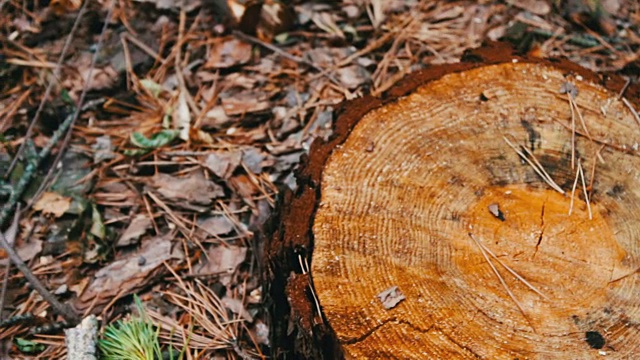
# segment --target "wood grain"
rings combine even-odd
[[[314,247],[311,272],[314,286],[327,321],[348,358],[482,358],[493,359],[538,358],[568,359],[601,357],[602,351],[610,358],[625,358],[640,351],[640,282],[635,272],[640,266],[639,186],[640,162],[637,152],[640,130],[628,108],[617,98],[617,94],[579,75],[570,75],[549,63],[505,62],[451,73],[417,87],[412,93],[368,112],[328,158],[322,172],[319,203],[313,221]],[[504,141],[505,137],[519,148],[527,148],[565,193],[554,190]],[[586,131],[576,114],[574,129],[591,137],[577,135],[572,146],[572,117],[568,96],[558,91],[569,81],[579,90],[575,101],[586,123]],[[392,309],[385,309],[375,295],[394,285],[407,297]],[[583,169],[590,194],[591,220],[580,180],[573,198],[573,211],[569,214],[578,158]],[[504,222],[489,211],[489,205],[497,205],[504,216]],[[484,257],[482,246],[498,258]],[[527,281],[531,287],[516,278],[507,267]],[[493,264],[506,286],[491,268]],[[572,147],[576,158],[571,168]]]

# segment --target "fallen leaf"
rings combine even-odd
[[[243,92],[236,94],[229,94],[223,98],[221,93],[221,101],[224,111],[227,116],[242,115],[249,113],[261,112],[271,109],[271,103],[266,100],[261,100],[264,94],[251,92]]]
[[[185,12],[190,12],[201,6],[201,0],[136,0],[134,1],[145,3],[154,3],[157,9],[177,9],[184,8]]]
[[[232,312],[238,315],[248,322],[250,323],[253,322],[253,317],[246,309],[243,303],[238,299],[225,296],[221,301],[224,306]]]
[[[97,311],[117,296],[125,296],[143,287],[149,286],[156,280],[162,279],[156,273],[164,268],[163,263],[176,259],[181,261],[184,257],[179,247],[172,247],[171,235],[151,239],[144,242],[139,250],[128,254],[96,272],[90,284],[75,303],[76,308],[83,310],[95,305],[93,310]]]
[[[252,211],[255,211],[255,203],[252,197],[260,191],[247,175],[243,174],[229,178],[228,184],[232,189],[236,193],[241,196],[244,202],[252,208]]]
[[[95,143],[90,147],[94,150],[93,159],[95,164],[108,160],[115,158],[116,155],[113,151],[113,147],[110,135],[104,135],[96,138]]]
[[[161,173],[156,174],[152,179],[152,184],[163,197],[172,201],[183,200],[193,204],[208,205],[212,203],[212,199],[224,196],[224,189],[210,180],[206,179],[201,171],[196,171],[184,177],[175,177],[167,174]]]
[[[541,0],[507,0],[507,3],[514,6],[530,12],[537,15],[545,15],[549,13],[551,9],[550,5],[547,1]]]
[[[200,268],[196,269],[196,273],[202,275],[219,275],[219,282],[225,286],[230,284],[232,280],[232,277],[239,265],[246,260],[247,247],[229,246],[220,246],[214,246],[208,249],[206,258]]]
[[[251,59],[252,51],[252,47],[250,44],[243,42],[232,36],[213,39],[211,45],[211,51],[204,66],[205,69],[222,69],[247,63]]]
[[[338,25],[337,25],[335,20],[336,16],[329,12],[316,12],[311,15],[311,19],[317,27],[326,32],[337,37],[341,38],[345,38],[344,34]]]
[[[66,197],[54,192],[44,192],[38,200],[33,206],[34,210],[38,211],[42,211],[43,215],[52,215],[57,218],[61,216],[68,210],[70,206],[72,201],[72,197]]]
[[[371,75],[364,67],[357,65],[353,65],[346,67],[342,68],[337,71],[338,78],[341,83],[344,87],[352,90],[362,86],[366,83],[371,81]]]
[[[221,179],[226,180],[230,177],[235,170],[240,164],[243,154],[241,151],[231,151],[227,152],[215,152],[207,155],[205,162],[205,167]]]
[[[43,241],[33,239],[20,245],[16,250],[19,257],[21,259],[25,262],[29,262],[39,254],[42,252],[43,246]]]
[[[148,229],[152,226],[152,223],[148,216],[143,214],[139,214],[134,217],[129,225],[117,241],[116,243],[116,247],[122,247],[131,245],[137,243],[140,237],[146,233]]]
[[[267,156],[261,152],[261,151],[253,147],[246,148],[242,152],[242,161],[249,171],[255,174],[261,174],[263,167],[263,162]]]
[[[205,238],[209,236],[215,236],[227,234],[235,229],[234,223],[230,219],[225,216],[211,216],[211,217],[198,221],[198,226],[203,233],[201,238]]]

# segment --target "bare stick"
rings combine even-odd
[[[104,41],[105,34],[111,19],[115,6],[116,0],[112,0],[108,11],[100,34],[96,46],[86,78],[84,82],[82,91],[77,105],[70,122],[69,129],[60,147],[59,151],[48,172],[42,182],[36,194],[32,199],[32,201],[39,197],[40,193],[46,188],[55,168],[60,161],[71,139],[73,131],[73,128],[81,111],[83,103],[90,85],[94,69]]]
[[[14,218],[10,226],[5,235],[5,237],[9,246],[13,246],[18,229],[20,210],[19,204],[14,214]],[[5,267],[5,272],[2,287],[0,294],[0,320],[4,319],[3,318],[4,302],[5,301],[6,291],[9,279],[9,275],[11,268],[11,261],[8,261]]]
[[[544,175],[544,177],[549,184],[553,187],[560,191],[564,194],[564,190],[562,190],[546,171],[542,165],[537,159],[531,151],[526,147],[522,147],[522,148],[525,152],[531,159]]]
[[[27,265],[23,262],[13,247],[10,245],[2,232],[0,232],[0,244],[7,253],[11,261],[23,274],[32,286],[50,305],[54,310],[56,312],[62,316],[70,324],[74,325],[78,323],[80,319],[76,313],[68,306],[59,302],[46,288],[31,271]]]

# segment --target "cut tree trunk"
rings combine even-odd
[[[439,66],[414,74],[382,98],[367,97],[345,104],[338,114],[334,135],[328,143],[315,143],[306,162],[298,172],[298,189],[283,193],[279,215],[272,220],[265,250],[267,291],[273,311],[272,339],[276,358],[441,359],[585,359],[589,358],[628,359],[640,353],[640,178],[640,120],[633,109],[639,90],[632,86],[621,94],[625,81],[615,76],[600,76],[564,60],[547,60],[517,56],[505,45],[494,44],[467,54],[460,64]]]

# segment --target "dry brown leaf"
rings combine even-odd
[[[353,65],[351,66],[345,67],[337,70],[338,79],[344,87],[351,90],[356,89],[362,86],[366,83],[371,81],[371,74],[364,68],[358,65]]]
[[[20,258],[25,262],[29,262],[39,254],[41,253],[43,246],[43,241],[39,240],[32,240],[22,244],[16,250]]]
[[[121,247],[128,246],[134,244],[138,242],[140,237],[145,234],[148,229],[152,226],[152,223],[148,216],[143,214],[139,214],[134,217],[129,225],[117,241],[116,243],[116,247]]]
[[[238,299],[225,296],[221,301],[227,309],[234,313],[238,315],[246,321],[250,323],[253,322],[253,317],[246,309],[242,301]]]
[[[159,279],[156,274],[157,271],[164,269],[164,263],[174,259],[183,260],[183,255],[179,247],[173,247],[171,241],[172,236],[162,236],[145,241],[139,251],[132,252],[115,261],[98,271],[87,288],[77,300],[75,304],[77,308],[83,310],[95,304],[98,309],[116,297],[129,294],[142,287],[149,286],[155,279]]]
[[[272,106],[270,102],[264,99],[263,101],[264,95],[260,93],[250,92],[242,92],[237,94],[229,95],[221,99],[222,105],[227,116],[242,115],[249,113],[260,112],[269,110]]]
[[[230,36],[222,38],[214,38],[211,45],[211,52],[204,66],[207,69],[222,69],[247,63],[251,59],[252,51],[252,46],[233,37]]]
[[[63,196],[57,193],[53,192],[44,192],[38,200],[33,206],[34,210],[38,211],[42,211],[43,215],[52,215],[57,218],[63,215],[69,208],[72,202],[72,198]]]
[[[213,216],[208,218],[199,220],[198,222],[198,226],[202,233],[200,237],[205,238],[209,236],[215,236],[227,234],[234,230],[235,226],[231,220],[225,216]]]
[[[152,184],[163,197],[171,201],[183,200],[193,204],[207,205],[211,204],[213,199],[224,196],[224,188],[205,178],[201,171],[196,171],[184,177],[175,177],[167,174],[161,173],[156,174],[152,179]]]
[[[205,162],[205,167],[221,179],[227,180],[232,174],[239,165],[242,159],[243,155],[242,151],[230,151],[226,152],[215,152],[207,155]]]
[[[219,282],[225,286],[230,284],[233,275],[237,268],[246,258],[247,247],[228,246],[215,246],[208,249],[206,262],[196,269],[196,274],[208,275],[219,274]]]
[[[209,145],[214,144],[215,141],[213,136],[205,131],[198,129],[191,128],[189,132],[189,136],[191,140],[195,143],[202,144],[207,144]]]
[[[506,2],[514,6],[530,12],[537,15],[545,15],[549,13],[551,9],[550,5],[547,1],[543,0],[509,0]]]

